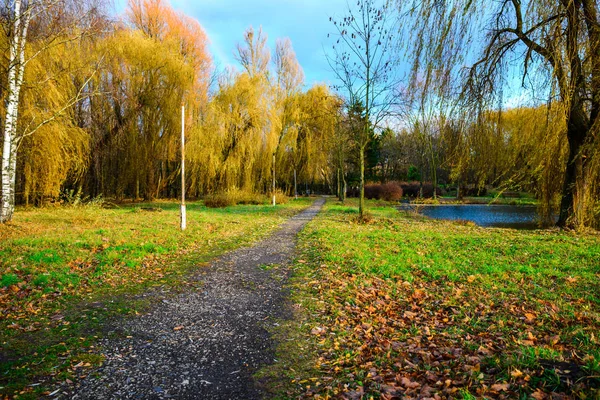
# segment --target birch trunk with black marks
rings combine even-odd
[[[4,122],[1,174],[0,223],[5,223],[11,221],[14,213],[15,201],[16,171],[17,152],[20,139],[17,135],[18,114],[20,101],[20,95],[23,79],[25,64],[25,48],[28,29],[32,11],[32,2],[25,7],[21,0],[15,0],[12,10],[7,11],[12,14],[9,18],[10,26],[8,72],[8,92]]]

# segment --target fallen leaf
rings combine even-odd
[[[316,327],[311,330],[311,334],[316,335],[320,335],[324,333],[326,329],[322,327]]]
[[[401,380],[401,384],[405,387],[411,389],[412,389],[416,388],[420,386],[420,383],[411,381],[409,378],[403,377]]]
[[[503,391],[508,391],[510,385],[509,383],[506,383],[502,384],[495,384],[491,385],[491,389],[494,391],[498,392]]]
[[[538,389],[533,394],[532,392],[531,397],[537,400],[543,400],[547,398],[546,394]]]
[[[183,326],[177,326],[173,328],[174,331],[178,331],[183,329],[185,327]]]
[[[519,378],[519,377],[523,376],[523,372],[517,369],[514,369],[510,374],[511,376],[515,378]]]
[[[533,322],[535,320],[536,316],[534,314],[530,313],[525,313],[526,322]]]

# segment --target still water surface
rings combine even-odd
[[[539,218],[535,206],[495,205],[475,205],[471,204],[463,205],[424,205],[417,208],[413,205],[404,204],[399,207],[400,210],[413,210],[417,209],[419,213],[428,217],[436,219],[455,220],[466,220],[471,221],[480,226],[487,227],[496,227],[522,229],[537,229]]]

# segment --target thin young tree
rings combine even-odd
[[[355,119],[362,124],[351,124],[355,130],[353,135],[358,153],[360,176],[359,212],[360,218],[364,219],[365,153],[375,130],[380,129],[385,119],[390,116],[393,105],[397,102],[396,91],[399,82],[396,75],[397,59],[395,52],[395,42],[397,35],[396,22],[392,2],[385,0],[358,0],[355,7],[348,3],[345,17],[341,19],[330,18],[337,32],[333,36],[335,42],[331,52],[327,56],[328,61],[339,82],[337,89],[343,92],[347,102],[347,108],[355,111],[360,109],[363,118]]]

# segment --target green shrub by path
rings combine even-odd
[[[18,210],[12,223],[0,227],[0,394],[11,395],[24,390],[24,397],[36,398],[46,391],[45,385],[28,386],[36,383],[69,378],[86,370],[71,368],[81,362],[91,367],[90,359],[100,362],[94,344],[103,331],[103,324],[117,315],[134,313],[144,306],[143,300],[132,295],[156,285],[166,286],[169,292],[194,283],[185,281],[190,270],[200,268],[202,264],[230,249],[249,244],[268,235],[290,216],[308,206],[312,200],[300,199],[282,206],[258,205],[243,205],[218,209],[208,209],[200,202],[188,204],[188,229],[182,233],[179,228],[179,205],[175,202],[160,202],[108,210],[97,207],[52,207],[41,209]],[[163,212],[144,211],[159,209]]]
[[[594,398],[600,394],[600,294],[598,287],[600,280],[600,236],[596,234],[579,235],[557,231],[524,231],[493,229],[417,217],[370,203],[371,221],[359,225],[351,208],[330,202],[320,216],[302,233],[292,302],[302,305],[298,315],[282,328],[289,336],[277,355],[280,363],[262,373],[274,379],[273,389],[290,397],[353,397],[386,396],[474,398],[523,398],[532,395],[542,399],[553,391],[575,398]],[[300,361],[285,354],[304,354]]]

